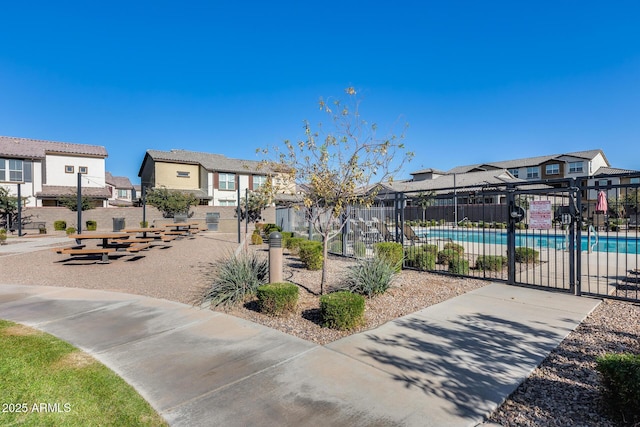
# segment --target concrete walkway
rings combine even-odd
[[[16,321],[53,334],[90,353],[129,382],[174,426],[222,425],[227,426],[314,426],[318,425],[363,426],[474,426],[482,422],[580,321],[598,305],[599,300],[495,284],[490,285],[388,323],[376,329],[350,336],[325,346],[320,346],[238,318],[173,302],[134,295],[82,289],[8,285],[0,285],[0,318]]]
[[[38,251],[64,243],[69,243],[71,242],[69,238],[65,236],[48,236],[44,237],[12,237],[8,239],[9,244],[4,245],[0,245],[0,253],[4,256],[18,255],[19,254]]]

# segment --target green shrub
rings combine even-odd
[[[273,283],[264,285],[258,287],[256,293],[258,301],[259,310],[267,315],[278,316],[294,312],[298,301],[299,289],[295,284],[289,283]]]
[[[141,228],[148,228],[149,224],[148,221],[140,221],[139,225],[140,225]]]
[[[503,266],[507,261],[507,257],[499,256],[484,255],[478,257],[476,261],[476,268],[480,270],[501,271]]]
[[[342,254],[343,252],[343,243],[341,239],[337,239],[339,240],[332,240],[329,244],[329,252],[330,252],[334,254]]]
[[[386,259],[376,257],[371,259],[363,260],[348,269],[344,283],[344,289],[348,290],[351,292],[371,297],[385,292],[391,285],[397,273],[395,269]]]
[[[525,223],[521,222],[515,224],[515,228],[519,230],[525,230],[527,227]]]
[[[601,373],[601,381],[606,405],[612,416],[618,420],[623,425],[637,426],[640,421],[640,355],[628,354],[607,354],[596,359],[596,369]]]
[[[243,302],[247,297],[255,295],[257,288],[267,282],[268,278],[268,259],[259,257],[254,251],[237,256],[231,255],[226,258],[218,260],[214,265],[215,269],[213,282],[209,288],[205,291],[203,298],[206,301],[210,301],[213,306],[230,306]]]
[[[87,220],[86,223],[86,229],[89,231],[96,231],[97,229],[97,222],[93,220]]]
[[[70,227],[66,228],[66,234],[68,235],[75,234],[76,232],[76,228],[74,227]]]
[[[453,274],[464,275],[469,275],[469,261],[459,256],[451,259],[449,261],[448,271]]]
[[[427,271],[435,270],[436,260],[436,256],[432,252],[424,251],[419,253],[415,260],[415,264],[420,270]]]
[[[439,250],[437,257],[437,262],[440,264],[448,264],[451,259],[455,258],[459,258],[461,255],[460,253],[453,249],[444,249],[440,251]]]
[[[6,243],[7,235],[7,230],[3,228],[0,228],[0,244],[4,244]]]
[[[456,252],[461,255],[464,253],[464,248],[462,245],[454,243],[447,243],[443,246],[443,250],[452,250]]]
[[[66,230],[67,226],[66,221],[62,220],[57,220],[55,221],[54,222],[54,230],[59,231],[61,231]]]
[[[329,294],[320,297],[320,307],[323,326],[341,330],[350,330],[364,323],[364,318],[365,300],[363,296],[346,291],[340,291]]]
[[[427,244],[422,246],[425,252],[432,254],[434,258],[437,257],[438,251],[438,246],[434,244]]]
[[[271,233],[275,231],[279,232],[283,231],[281,227],[275,224],[271,223],[268,223],[263,225],[262,229],[264,233],[267,238]]]
[[[263,244],[263,240],[261,235],[258,233],[253,233],[251,237],[251,241],[252,245],[259,245]]]
[[[522,263],[537,263],[539,260],[539,252],[531,248],[523,247],[517,247],[515,250],[515,261]]]
[[[401,243],[391,242],[380,242],[375,244],[374,245],[374,251],[375,257],[382,259],[395,269],[396,273],[397,272],[401,271],[404,256],[403,251],[403,247]]]
[[[297,254],[299,251],[299,247],[302,242],[304,242],[308,241],[308,239],[300,237],[292,237],[283,241],[283,246],[287,249],[292,253]]]
[[[293,237],[294,233],[292,232],[286,232],[282,231],[281,233],[283,240]]]
[[[354,256],[358,258],[362,258],[366,256],[366,247],[365,243],[360,241],[356,241],[353,246],[354,252]]]
[[[322,243],[314,241],[304,241],[299,244],[299,255],[300,259],[307,269],[312,270],[318,270],[322,268],[323,258],[323,250]]]

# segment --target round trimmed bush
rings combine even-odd
[[[301,237],[292,237],[283,241],[283,246],[291,252],[291,253],[296,254],[299,252],[299,247],[302,242],[304,242],[308,241],[308,239]]]
[[[299,289],[295,284],[289,283],[271,283],[257,287],[256,294],[260,311],[268,315],[275,316],[279,316],[294,312],[298,301]]]
[[[464,253],[464,248],[462,245],[454,243],[447,243],[443,246],[443,250],[452,250],[456,252],[461,255]]]
[[[58,231],[62,231],[66,230],[67,226],[66,221],[62,220],[57,220],[55,221],[54,222],[54,230]]]
[[[464,275],[469,275],[469,261],[461,257],[457,257],[453,258],[449,261],[449,266],[448,271],[453,274]]]
[[[305,241],[300,243],[299,248],[299,255],[300,259],[307,269],[312,270],[319,270],[322,268],[323,258],[323,250],[322,243],[315,241]]]
[[[87,220],[86,223],[86,227],[88,231],[96,231],[97,229],[97,222],[93,220]]]
[[[506,262],[506,258],[502,256],[483,255],[478,257],[476,261],[476,269],[481,270],[497,271],[501,271],[505,262]]]
[[[323,324],[323,326],[335,329],[344,330],[348,330],[353,329],[364,323],[365,298],[361,295],[356,294],[346,291],[341,291],[328,294],[320,297],[320,307]]]
[[[531,248],[523,247],[517,247],[515,250],[515,261],[521,263],[537,263],[539,260],[539,252]]]
[[[258,233],[253,233],[251,237],[251,241],[252,245],[259,245],[263,244],[263,240],[261,235]]]
[[[74,227],[70,227],[66,228],[66,234],[68,235],[75,234],[76,232],[76,228]]]
[[[437,258],[437,262],[440,264],[447,264],[451,261],[450,260],[455,258],[459,258],[461,255],[460,253],[453,249],[444,249],[439,252],[438,253]]]
[[[382,242],[374,244],[374,251],[375,257],[379,258],[383,260],[393,267],[397,273],[398,272],[401,271],[404,256],[403,251],[403,247],[401,243],[391,242]]]
[[[431,252],[424,251],[416,255],[415,266],[421,270],[426,271],[435,270],[436,262],[436,256]]]

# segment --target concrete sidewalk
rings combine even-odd
[[[51,236],[41,237],[11,237],[6,245],[0,245],[0,254],[4,254],[4,256],[16,255],[25,253],[38,251],[63,244],[71,243],[71,240],[65,236]]]
[[[126,294],[80,289],[8,285],[0,285],[0,318],[19,322],[53,334],[87,351],[127,380],[174,426],[222,425],[229,426],[315,425],[382,426],[473,426],[482,422],[600,301],[592,299],[496,284],[490,285],[425,309],[372,330],[350,336],[325,346],[320,346],[238,318],[173,302]]]

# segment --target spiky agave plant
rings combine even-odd
[[[231,306],[245,301],[247,297],[255,295],[257,288],[268,282],[268,262],[266,258],[260,257],[254,252],[246,253],[245,251],[237,256],[231,255],[216,262],[213,282],[210,287],[206,290],[204,297],[204,301],[210,301],[212,306]]]

